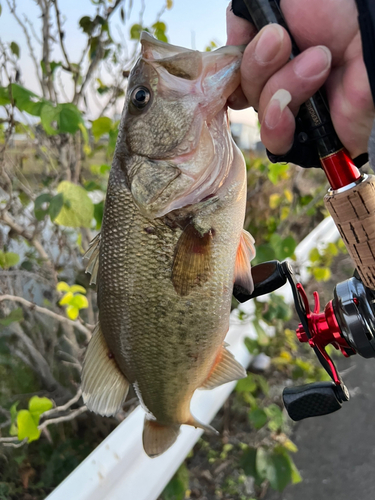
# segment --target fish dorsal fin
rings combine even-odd
[[[239,362],[237,362],[232,353],[227,350],[224,346],[222,346],[210,372],[208,377],[200,389],[212,389],[226,383],[243,378],[247,377],[246,371]]]
[[[122,407],[127,395],[129,388],[129,383],[120,370],[113,356],[110,352],[107,345],[98,322],[86,351],[83,365],[82,376],[82,391],[83,399],[89,410],[104,416],[110,416],[116,414]]]
[[[155,420],[151,420],[147,415],[144,422],[143,439],[143,446],[146,453],[149,457],[154,458],[165,452],[176,440],[180,432],[180,424],[166,425],[161,424]]]
[[[99,256],[101,235],[99,232],[95,237],[90,243],[88,249],[84,255],[83,259],[88,261],[86,266],[85,272],[91,274],[90,284],[96,284],[97,276],[99,265]]]
[[[207,280],[211,272],[212,258],[212,244],[213,233],[211,230],[202,235],[198,231],[193,224],[188,224],[182,233],[177,243],[172,271],[172,282],[177,293],[181,296],[185,296],[189,294],[194,287],[201,285]]]
[[[255,256],[254,238],[246,230],[242,230],[240,241],[236,257],[234,279],[235,285],[250,295],[254,288],[251,272],[251,261]]]

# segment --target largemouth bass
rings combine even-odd
[[[239,86],[242,51],[237,47],[224,47],[213,52],[202,53],[160,42],[144,32],[141,38],[141,55],[130,74],[124,109],[108,185],[101,233],[93,241],[86,256],[89,260],[88,269],[98,289],[99,322],[86,353],[82,376],[83,399],[89,409],[102,415],[112,415],[121,409],[127,395],[129,384],[133,385],[146,412],[143,436],[144,449],[151,458],[160,454],[174,444],[182,424],[211,429],[190,415],[190,399],[197,388],[209,389],[247,375],[245,370],[225,347],[224,339],[229,327],[231,300],[234,283],[250,292],[252,288],[250,261],[255,255],[252,238],[243,228],[246,198],[246,171],[243,157],[231,138],[226,111],[227,97]]]

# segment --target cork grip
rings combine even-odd
[[[328,193],[324,199],[326,207],[334,220],[349,253],[355,264],[364,285],[375,290],[375,176],[369,175],[354,187],[346,191],[339,193]]]

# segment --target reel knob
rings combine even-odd
[[[291,419],[297,421],[311,417],[319,416],[335,412],[341,408],[343,401],[349,400],[349,394],[347,389],[344,385],[340,386],[331,381],[319,382],[291,388],[285,388],[283,392],[283,399],[285,407]]]

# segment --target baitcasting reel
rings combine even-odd
[[[252,274],[254,282],[254,291],[250,296],[235,288],[234,295],[239,302],[244,302],[250,299],[275,291],[289,281],[293,294],[295,307],[301,322],[295,332],[300,342],[308,342],[315,352],[320,362],[331,378],[331,382],[319,382],[291,388],[285,388],[283,392],[283,399],[285,407],[290,417],[296,421],[311,417],[323,415],[336,411],[341,408],[343,402],[349,400],[349,393],[339,374],[333,361],[324,348],[330,343],[346,357],[356,354],[366,358],[375,358],[375,292],[363,285],[357,272],[349,279],[337,285],[334,290],[334,299],[329,302],[321,313],[318,293],[314,292],[315,310],[311,311],[306,293],[302,285],[296,282],[292,268],[288,262],[270,261],[255,266],[252,270]]]

